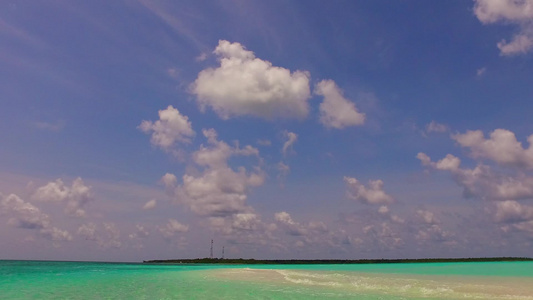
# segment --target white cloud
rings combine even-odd
[[[496,202],[496,207],[495,220],[498,222],[512,222],[514,223],[519,222],[528,221],[533,219],[533,207],[529,206],[525,206],[515,201],[511,200]]]
[[[438,132],[440,133],[448,131],[448,126],[444,124],[439,123],[435,121],[432,121],[426,125],[426,132],[429,133],[434,132]]]
[[[258,139],[257,141],[257,145],[258,144],[262,146],[271,146],[271,141],[267,139]]]
[[[189,226],[181,223],[174,219],[169,219],[165,226],[159,228],[160,232],[162,233],[165,238],[169,238],[173,237],[176,233],[184,233],[188,231],[189,230]]]
[[[392,214],[391,211],[388,206],[384,205],[381,205],[378,209],[378,213],[382,216],[390,220],[395,223],[400,224],[406,223],[405,222],[405,220],[397,215],[396,214]]]
[[[248,211],[230,214],[223,216],[212,216],[208,218],[211,228],[225,235],[229,235],[234,240],[238,238],[242,241],[240,242],[251,243],[265,244],[264,234],[266,233],[268,238],[271,238],[270,233],[277,228],[274,224],[267,224],[261,221],[261,217],[257,214],[249,207]]]
[[[450,154],[437,162],[432,162],[428,155],[420,153],[416,156],[421,161],[423,165],[431,168],[450,172],[457,183],[464,188],[463,193],[464,197],[478,197],[483,199],[502,200],[515,200],[533,198],[533,178],[522,174],[512,175],[494,173],[490,167],[485,165],[479,164],[473,169],[464,169],[460,168],[461,160]]]
[[[152,132],[151,141],[152,145],[157,146],[165,150],[169,150],[178,143],[190,143],[191,139],[195,133],[192,128],[191,122],[189,121],[187,116],[182,115],[177,109],[170,105],[164,110],[159,110],[159,120],[154,122],[145,120],[137,127],[146,134]]]
[[[294,236],[302,236],[307,234],[307,229],[302,225],[292,220],[292,219],[289,213],[282,211],[284,212],[279,212],[275,214],[275,220],[280,224],[281,224],[287,234]]]
[[[349,244],[349,237],[347,237],[344,231],[340,230],[335,232],[330,230],[325,223],[318,221],[313,221],[305,223],[301,223],[294,221],[289,213],[283,211],[275,214],[274,217],[277,224],[277,229],[279,229],[288,236],[294,239],[299,239],[295,242],[298,247],[300,247],[313,244],[316,245],[329,247],[329,249],[336,248],[338,249],[348,242]]]
[[[38,121],[33,123],[36,128],[41,130],[54,131],[60,131],[64,128],[65,124],[66,123],[62,120],[60,120],[53,123],[52,122],[48,122]]]
[[[77,234],[82,236],[83,237],[87,240],[97,240],[98,238],[96,230],[96,225],[93,223],[89,223],[87,224],[83,224],[78,228],[77,233]]]
[[[185,206],[198,216],[205,217],[207,221],[206,225],[212,229],[224,235],[231,235],[231,239],[237,239],[241,242],[246,243],[265,241],[260,235],[267,234],[273,230],[273,224],[266,224],[261,221],[260,216],[255,213],[252,207],[247,204],[248,195],[251,189],[263,184],[266,176],[259,166],[252,167],[249,171],[244,166],[233,168],[228,163],[229,158],[237,156],[247,156],[256,157],[260,164],[262,160],[257,149],[249,145],[240,148],[237,140],[232,147],[223,141],[218,140],[217,134],[214,129],[203,130],[203,134],[207,140],[207,145],[202,144],[191,156],[193,163],[200,169],[190,168],[182,177],[182,182],[178,183],[176,177],[172,174],[166,174],[161,180],[177,203]]]
[[[138,224],[136,224],[135,228],[135,232],[129,235],[128,237],[131,239],[142,239],[147,237],[151,234],[150,233],[146,227],[142,225]],[[142,248],[144,247],[142,246],[144,245],[140,244],[135,247]]]
[[[436,224],[440,222],[437,220],[432,212],[425,210],[417,210],[416,213],[423,219],[424,223],[429,224]]]
[[[106,248],[119,248],[122,246],[122,242],[120,240],[120,232],[116,225],[113,223],[103,223],[105,235],[107,239],[105,243],[100,246],[102,246]]]
[[[433,212],[426,210],[420,209],[416,211],[416,213],[422,221],[417,224],[420,227],[414,238],[420,242],[436,242],[443,243],[454,244],[455,242],[451,240],[453,234],[441,228],[440,223],[441,223],[435,216]]]
[[[99,230],[97,225],[93,223],[82,224],[77,231],[78,235],[82,236],[86,240],[94,241],[101,247],[105,249],[108,248],[119,248],[123,245],[120,239],[120,231],[114,223],[108,223],[106,222],[102,224],[103,229]]]
[[[315,87],[315,93],[324,97],[324,99],[319,108],[320,112],[320,122],[326,127],[340,129],[350,126],[362,125],[365,120],[365,114],[358,112],[354,103],[345,98],[342,91],[333,80],[321,80]]]
[[[50,223],[48,215],[44,214],[36,207],[30,203],[26,202],[14,194],[10,194],[2,199],[0,203],[2,206],[2,212],[7,214],[10,216],[9,223],[15,227],[31,229],[40,229],[44,228],[49,227]]]
[[[166,193],[169,195],[173,195],[174,193],[174,191],[178,184],[178,180],[176,176],[175,175],[170,173],[166,173],[165,176],[164,174],[160,180],[160,184],[161,182],[165,187]]]
[[[65,212],[66,214],[82,217],[86,214],[84,207],[93,200],[90,186],[86,186],[81,178],[77,177],[72,183],[71,187],[66,186],[61,179],[57,179],[56,181],[50,182],[39,188],[33,193],[32,198],[39,201],[49,202],[66,203]]]
[[[288,139],[284,142],[282,149],[282,151],[283,155],[287,155],[288,150],[292,150],[294,144],[297,140],[298,139],[298,135],[296,133],[285,130],[283,133],[284,138]]]
[[[439,225],[435,224],[428,224],[430,225],[419,230],[417,234],[415,236],[416,239],[422,242],[449,242],[451,237],[454,235],[452,233],[442,229]]]
[[[381,214],[388,214],[389,212],[389,208],[387,206],[383,205],[379,207],[378,212]]]
[[[178,78],[179,72],[176,68],[168,68],[167,70],[167,74],[171,77],[175,79]]]
[[[497,43],[497,46],[500,50],[502,55],[506,56],[509,55],[524,54],[530,51],[533,47],[533,34],[529,32],[533,30],[533,29],[527,29],[520,34],[514,35],[511,41],[507,42],[505,39]]]
[[[288,69],[273,66],[270,62],[255,57],[253,52],[245,49],[241,44],[221,40],[213,53],[217,56],[220,62],[220,66],[216,68],[209,68],[200,72],[197,79],[191,86],[191,92],[197,96],[197,100],[202,111],[207,107],[211,107],[221,118],[226,119],[234,116],[249,115],[267,119],[278,118],[293,118],[304,119],[308,114],[309,109],[307,101],[310,97],[309,80],[310,75],[306,72],[296,71],[291,73]]]
[[[355,178],[345,176],[344,180],[347,186],[347,195],[349,198],[369,204],[390,204],[394,202],[393,197],[387,194],[383,189],[383,185],[384,185],[382,180],[370,180],[368,186],[366,186],[361,183]]]
[[[37,230],[40,235],[53,241],[68,241],[72,240],[72,237],[68,231],[59,229],[51,225],[50,218],[47,214],[43,213],[36,207],[30,203],[23,200],[15,194],[11,194],[5,197],[0,194],[0,214],[5,214],[9,217],[8,222],[9,225],[19,228]]]
[[[40,230],[40,234],[46,238],[55,242],[62,241],[70,241],[73,239],[71,234],[66,230],[63,230],[56,227],[48,227]]]
[[[485,24],[501,21],[513,21],[511,22],[530,21],[533,17],[533,0],[475,0],[474,13],[481,22]]]
[[[156,199],[152,199],[145,203],[145,205],[143,207],[144,210],[147,210],[155,208],[155,207],[157,203]]]
[[[463,134],[456,134],[451,136],[458,144],[471,150],[471,153],[474,158],[488,158],[502,165],[533,169],[533,135],[530,135],[527,140],[530,146],[526,149],[523,148],[521,142],[517,141],[515,134],[509,130],[501,129],[496,129],[490,134],[490,138],[486,140],[481,130],[469,131]]]
[[[196,57],[195,56],[195,60],[199,62],[204,61],[207,59],[208,55],[207,53],[202,53]]]
[[[148,231],[145,227],[145,226],[137,224],[136,227],[136,233],[135,233],[137,237],[141,237],[142,238],[150,236]]]
[[[238,213],[233,216],[232,221],[231,228],[235,230],[241,230],[252,231],[256,230],[261,226],[261,222],[258,215],[254,213]]]
[[[381,247],[387,249],[394,249],[404,245],[403,239],[399,236],[397,232],[391,228],[390,224],[386,222],[382,222],[381,224],[377,225],[368,225],[363,228],[363,233],[368,236]]]
[[[199,215],[213,217],[230,217],[235,214],[251,212],[251,208],[246,203],[248,191],[252,187],[263,185],[265,175],[258,167],[252,172],[247,171],[243,166],[234,171],[228,164],[227,160],[232,156],[259,156],[258,150],[250,146],[242,148],[230,146],[224,142],[218,140],[216,132],[211,129],[202,131],[204,135],[208,140],[208,146],[201,145],[200,149],[192,154],[193,162],[205,169],[199,174],[186,173],[182,178],[183,183],[175,188],[174,194],[178,202],[187,206],[195,213]]]
[[[497,44],[501,55],[510,55],[523,54],[529,52],[533,47],[533,0],[475,0],[474,11],[475,15],[483,24],[487,24],[500,22],[505,23],[514,23],[520,28],[519,32],[515,34],[510,42],[503,40]]]
[[[290,171],[290,167],[284,163],[282,162],[280,162],[276,165],[279,172],[279,174],[278,178],[284,177],[287,176]]]

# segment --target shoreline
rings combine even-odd
[[[356,295],[372,295],[376,297],[391,296],[404,299],[416,296],[433,296],[432,299],[524,299],[533,300],[533,290],[530,284],[530,278],[511,277],[473,276],[458,274],[426,274],[404,273],[378,273],[358,272],[339,270],[305,270],[277,269],[225,268],[221,269],[205,270],[200,271],[203,277],[213,279],[218,282],[238,282],[242,283],[275,286],[279,289],[289,286],[297,289],[304,288],[309,291],[321,293],[334,293],[341,298]]]
[[[519,257],[489,257],[485,258],[435,258],[413,259],[367,259],[349,260],[327,259],[303,260],[299,259],[281,260],[267,260],[245,259],[241,258],[237,259],[207,258],[185,259],[150,260],[144,261],[142,262],[146,264],[235,264],[250,265],[263,264],[290,265],[313,264],[387,264],[410,263],[444,263],[467,262],[506,262],[529,261],[533,261],[533,258]]]

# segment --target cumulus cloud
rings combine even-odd
[[[302,225],[294,221],[291,217],[289,213],[282,211],[284,212],[279,212],[275,214],[275,219],[278,223],[282,225],[286,233],[293,236],[300,236],[308,234],[306,228]]]
[[[165,186],[166,193],[169,195],[173,195],[178,184],[178,180],[176,176],[175,175],[170,173],[165,173],[167,174],[163,175],[159,182]]]
[[[15,227],[19,228],[35,230],[42,236],[53,241],[68,241],[72,240],[72,236],[68,231],[59,229],[51,225],[50,217],[46,214],[42,212],[35,206],[30,203],[25,201],[16,195],[15,194],[11,194],[5,197],[0,194],[0,213],[9,216],[8,224]]]
[[[442,229],[440,225],[434,224],[430,224],[430,225],[424,228],[420,229],[419,230],[415,236],[416,239],[422,242],[446,242],[450,240],[450,239],[453,235],[452,233]]]
[[[400,247],[404,244],[404,240],[400,236],[397,231],[391,228],[390,224],[386,222],[381,223],[376,225],[368,225],[363,227],[363,233],[371,239],[375,243],[377,247],[384,249],[395,249]]]
[[[382,205],[378,208],[378,212],[381,216],[386,218],[387,219],[388,219],[394,223],[401,224],[405,223],[405,220],[397,215],[396,214],[392,214],[391,211],[388,206],[384,205]]]
[[[288,151],[291,150],[292,150],[294,144],[297,140],[298,139],[298,135],[296,133],[285,130],[284,132],[283,130],[283,135],[286,140],[283,145],[282,150],[283,155],[287,155]]]
[[[258,139],[257,142],[258,145],[265,146],[271,146],[271,141],[267,139]]]
[[[354,103],[345,98],[342,91],[333,80],[321,80],[315,87],[315,93],[324,97],[324,99],[319,108],[320,112],[320,121],[325,127],[330,128],[342,129],[349,126],[363,125],[365,118],[365,114],[358,111]]]
[[[496,204],[495,220],[498,222],[513,223],[519,222],[528,221],[533,219],[533,207],[529,206],[522,205],[516,201],[510,200],[498,202]]]
[[[424,223],[429,224],[436,224],[440,222],[437,220],[432,212],[425,210],[417,210],[416,212],[418,216],[420,216],[424,222]]]
[[[312,244],[317,245],[325,245],[331,249],[335,249],[338,250],[344,246],[349,245],[351,240],[344,231],[340,230],[334,231],[330,230],[326,224],[320,221],[313,221],[305,223],[301,223],[294,220],[289,213],[283,211],[275,214],[274,216],[276,223],[278,229],[288,236],[298,240],[294,243],[297,247],[301,247]]]
[[[67,230],[63,230],[56,227],[46,227],[48,228],[43,228],[39,231],[41,235],[50,240],[55,241],[53,242],[64,241],[70,241],[73,239],[71,234]],[[54,243],[54,245],[56,245],[57,246],[58,245]]]
[[[498,43],[497,45],[500,50],[502,55],[508,55],[521,54],[529,52],[533,46],[533,29],[531,26],[526,28],[519,34],[514,35],[511,41],[507,42],[505,39]]]
[[[128,235],[129,239],[134,241],[137,243],[133,247],[140,249],[145,247],[142,243],[142,239],[143,239],[147,238],[150,234],[149,230],[144,225],[136,224],[134,232]]]
[[[119,248],[122,246],[122,242],[120,240],[120,232],[117,226],[113,223],[109,223],[105,222],[103,225],[104,229],[104,233],[107,239],[106,238],[106,243],[101,246],[106,247],[115,248]]]
[[[433,120],[434,121],[432,121],[426,125],[426,131],[427,133],[436,132],[440,133],[448,131],[448,126],[444,124],[439,123]]]
[[[136,232],[134,233],[136,237],[143,238],[147,237],[149,236],[149,232],[146,228],[145,226],[137,224],[136,227]]]
[[[100,225],[103,225],[100,227],[93,223],[82,224],[77,231],[78,235],[82,236],[86,240],[95,241],[101,248],[119,248],[123,245],[120,239],[120,232],[116,225],[113,223],[106,222]]]
[[[160,231],[166,239],[173,237],[176,233],[184,233],[188,231],[190,226],[186,225],[185,225],[174,219],[169,219],[167,223],[163,226],[159,228]]]
[[[84,207],[93,200],[90,186],[86,186],[81,178],[77,177],[72,183],[70,187],[64,184],[64,182],[60,179],[55,180],[57,181],[50,182],[43,186],[38,188],[33,194],[32,197],[34,200],[46,202],[64,203],[66,204],[65,213],[71,215],[81,217],[85,216],[86,213]]]
[[[144,210],[147,210],[155,208],[155,207],[157,203],[156,199],[152,199],[145,203],[145,205],[143,207]]]
[[[258,215],[254,213],[248,212],[246,213],[239,213],[232,216],[230,228],[234,230],[245,231],[253,231],[258,230],[261,225],[262,227],[262,223]]]
[[[279,162],[276,166],[279,173],[278,178],[280,179],[286,176],[287,176],[290,171],[290,167],[284,163],[283,162]]]
[[[389,208],[387,206],[383,205],[379,207],[378,212],[381,214],[388,214],[389,212]]]
[[[182,178],[182,184],[177,186],[174,190],[174,194],[178,202],[185,205],[198,215],[210,217],[231,217],[236,214],[253,212],[246,202],[250,188],[263,185],[265,175],[262,170],[257,167],[252,171],[248,171],[244,167],[240,167],[235,170],[228,165],[228,159],[232,156],[259,156],[258,150],[248,145],[243,148],[230,146],[226,143],[217,139],[216,131],[211,129],[202,131],[208,142],[207,146],[201,145],[199,150],[192,154],[193,162],[204,169],[201,173],[186,173]],[[171,183],[175,182],[172,177]]]
[[[449,154],[444,158],[436,162],[431,161],[430,157],[423,153],[418,153],[417,158],[421,161],[423,165],[437,170],[448,171],[459,185],[463,187],[463,195],[468,198],[473,197],[492,200],[515,200],[533,198],[533,178],[523,174],[511,175],[495,173],[490,167],[479,163],[474,169],[460,168],[461,160],[453,155]]]
[[[216,68],[209,68],[200,72],[197,78],[190,88],[192,93],[196,95],[197,101],[202,111],[208,106],[224,120],[235,116],[249,115],[266,119],[279,118],[295,118],[302,119],[306,117],[309,110],[308,101],[310,97],[309,78],[309,72],[297,71],[292,72],[285,68],[273,66],[269,61],[256,58],[253,52],[245,49],[240,43],[231,43],[225,40],[220,40],[218,45],[213,52],[218,58],[220,65]]]
[[[531,236],[529,237],[533,237],[533,220],[530,221],[517,223],[511,225],[514,229],[528,233]]]
[[[526,149],[523,148],[521,142],[517,141],[515,134],[509,130],[501,129],[495,129],[490,135],[489,139],[485,139],[483,132],[479,130],[469,131],[463,134],[456,134],[451,136],[460,146],[471,149],[471,155],[475,158],[487,158],[496,162],[502,165],[525,168],[529,169],[533,169],[533,134],[526,138],[530,146]]]
[[[161,180],[165,186],[168,193],[175,199],[176,203],[183,205],[199,216],[205,218],[204,224],[222,235],[229,236],[236,243],[269,244],[265,241],[270,238],[271,233],[275,228],[275,224],[267,224],[262,222],[260,216],[255,213],[253,208],[247,204],[248,195],[253,188],[263,184],[266,175],[258,165],[248,168],[241,166],[235,168],[229,165],[228,161],[235,156],[257,158],[259,165],[262,161],[258,149],[248,145],[241,147],[237,141],[232,147],[225,142],[218,139],[217,132],[213,129],[202,130],[204,136],[207,140],[207,144],[202,144],[197,151],[191,154],[192,162],[196,168],[191,166],[181,179],[180,183],[173,174],[166,174]]]
[[[191,122],[189,121],[187,116],[181,114],[177,109],[170,105],[165,110],[159,110],[159,120],[154,122],[145,120],[142,121],[138,128],[145,133],[152,133],[151,140],[152,145],[159,147],[164,150],[168,151],[178,143],[190,143],[192,138],[195,134],[192,128]]]
[[[83,224],[78,228],[77,233],[83,237],[87,240],[95,240],[97,239],[96,226],[94,223],[90,223],[86,224]]]
[[[394,198],[386,193],[383,189],[384,184],[382,180],[370,180],[368,185],[366,186],[361,183],[355,178],[345,176],[344,178],[347,188],[347,196],[354,200],[360,201],[367,204],[390,204],[394,202]]]
[[[435,216],[433,212],[426,210],[420,209],[416,211],[416,213],[422,221],[419,227],[418,231],[415,237],[419,242],[445,242],[454,243],[450,240],[453,236],[453,234],[441,228],[439,220]]]
[[[497,44],[501,55],[514,55],[528,53],[533,47],[533,0],[475,0],[474,12],[479,21],[485,24],[498,23],[498,22],[515,24],[520,28],[509,43],[504,39]]]
[[[195,56],[195,60],[199,62],[204,61],[208,58],[208,54],[206,53],[202,53],[196,57]]]
[[[219,216],[207,217],[211,228],[228,237],[229,237],[232,243],[250,243],[256,245],[265,245],[269,244],[266,240],[273,241],[272,232],[277,228],[275,224],[268,224],[262,221],[260,216],[249,207],[248,211],[231,214],[223,216]]]

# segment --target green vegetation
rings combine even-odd
[[[350,260],[327,259],[309,260],[267,260],[245,259],[242,258],[236,259],[204,258],[188,259],[153,260],[145,261],[143,263],[160,264],[374,264],[397,263],[428,263],[463,262],[488,262],[533,261],[533,258],[509,257],[490,257],[488,258],[437,258],[415,259],[372,259]]]

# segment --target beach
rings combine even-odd
[[[127,263],[14,261],[0,261],[0,290],[2,299],[187,299],[533,299],[533,262],[454,263],[417,264],[327,265],[158,265]]]

